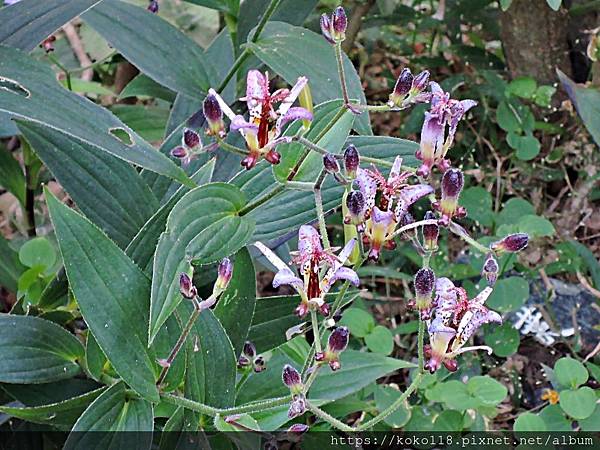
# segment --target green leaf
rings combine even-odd
[[[491,347],[496,355],[500,357],[506,357],[510,356],[516,352],[520,343],[520,336],[518,330],[515,329],[510,322],[504,322],[503,325],[490,327],[492,332],[485,332],[485,344]]]
[[[151,404],[144,400],[133,397],[128,393],[125,384],[121,382],[110,387],[97,398],[84,412],[76,423],[64,446],[64,450],[86,450],[94,448],[118,449],[125,448],[139,450],[150,449],[152,442],[153,420],[153,409]]]
[[[585,386],[575,390],[564,390],[560,392],[560,398],[559,403],[564,412],[571,417],[577,420],[585,419],[591,416],[596,407],[597,398],[593,389],[587,386]]]
[[[320,35],[304,28],[294,26],[281,22],[268,22],[256,44],[249,42],[248,47],[253,53],[276,73],[282,76],[292,86],[301,75],[308,78],[313,99],[316,104],[342,97],[341,88],[339,84],[334,48]],[[366,99],[362,90],[360,78],[348,57],[344,55],[344,68],[346,76],[349,97],[358,101],[362,104],[366,104]],[[361,134],[371,134],[367,113],[357,117],[356,127]]]
[[[487,302],[487,306],[492,309],[501,312],[509,312],[521,308],[529,296],[529,284],[525,278],[514,276],[499,280],[496,284],[492,293]]]
[[[156,142],[161,141],[164,137],[166,125],[169,115],[169,110],[164,107],[160,107],[140,105],[113,105],[110,110],[121,120],[144,139],[150,142]]]
[[[571,80],[561,71],[557,70],[558,75],[564,89],[567,93],[587,129],[592,136],[597,145],[600,145],[600,92],[598,89],[591,87],[588,88],[578,85]]]
[[[179,273],[188,271],[190,264],[185,255],[195,258],[202,257],[202,262],[207,264],[234,253],[246,244],[252,234],[247,232],[254,224],[245,216],[240,218],[237,213],[245,205],[245,196],[234,186],[223,183],[212,183],[192,190],[184,195],[174,207],[168,217],[166,230],[160,237],[154,259],[150,316],[149,338],[151,343],[162,325],[174,310],[182,299],[179,289]],[[207,246],[203,248],[197,246],[201,243]],[[212,237],[212,241],[207,238]]]
[[[555,234],[555,229],[551,222],[546,218],[535,215],[526,215],[520,218],[517,225],[519,232],[523,232],[528,234],[532,238],[540,237],[551,236]]]
[[[517,158],[524,161],[528,161],[535,158],[539,154],[541,147],[541,143],[532,135],[521,136],[510,133],[507,140],[510,146],[516,150],[516,154]]]
[[[507,87],[507,92],[514,95],[524,98],[528,99],[532,98],[535,93],[537,88],[537,84],[534,78],[528,77],[518,77],[509,83]]]
[[[85,358],[87,369],[92,378],[99,381],[104,368],[105,363],[107,362],[107,358],[102,351],[92,333],[90,331],[87,336]]]
[[[175,101],[176,94],[171,90],[163,86],[144,74],[139,74],[130,82],[124,88],[119,95],[119,99],[123,99],[133,97],[150,97],[164,100],[170,103]]]
[[[20,316],[5,314],[0,314],[0,346],[3,350],[0,362],[0,382],[25,384],[30,383],[45,383],[70,378],[81,372],[76,360],[84,356],[83,346],[73,335],[52,322],[31,316]]]
[[[181,92],[191,97],[203,97],[209,86],[209,78],[203,50],[193,41],[158,15],[150,14],[143,8],[116,0],[106,0],[82,16],[83,20],[95,29],[101,35],[129,61],[137,67],[146,75],[158,83],[176,92]]]
[[[0,9],[0,21],[3,25],[0,31],[0,44],[17,48],[24,51],[31,51],[42,41],[63,25],[103,0],[71,0],[67,2],[63,0],[45,0],[41,2],[37,0],[22,0],[16,4]]]
[[[219,299],[214,311],[215,315],[222,325],[233,346],[236,357],[241,354],[244,343],[246,341],[254,313],[256,301],[256,279],[254,266],[249,252],[246,248],[242,248],[235,256],[233,260],[234,268],[232,277],[226,290]]]
[[[76,94],[63,89],[56,81],[56,76],[50,67],[32,59],[18,50],[0,46],[0,76],[9,80],[1,82],[4,89],[0,89],[0,109],[28,121],[35,122],[61,132],[89,145],[137,165],[175,179],[189,185],[190,181],[183,171],[164,155],[159,153],[107,110]]]
[[[161,234],[165,229],[168,217],[172,209],[177,203],[190,189],[186,186],[180,186],[178,190],[157,210],[139,230],[133,239],[126,248],[126,254],[140,267],[146,272],[151,272],[152,268],[152,261],[159,238]],[[201,186],[207,183],[211,180],[215,164],[215,159],[213,158],[204,165],[195,173],[191,177],[192,181]]]
[[[391,162],[398,156],[403,157],[403,166],[416,168],[420,166],[420,161],[416,159],[415,154],[419,147],[418,143],[410,140],[397,138],[388,136],[350,136],[345,146],[351,144],[356,146],[362,156],[366,156],[379,158]]]
[[[24,265],[32,268],[38,266],[48,269],[54,265],[56,261],[56,251],[50,242],[44,237],[38,237],[30,240],[21,246],[19,253],[19,260]]]
[[[14,158],[10,152],[2,147],[0,147],[0,186],[13,194],[17,198],[21,205],[25,205],[25,200],[26,180],[19,162]]]
[[[433,430],[437,431],[448,432],[453,432],[462,431],[463,423],[463,415],[459,411],[453,410],[445,410],[440,413],[435,419],[433,427]]]
[[[526,215],[535,214],[535,209],[531,203],[523,199],[515,197],[507,201],[497,218],[497,224],[516,224],[522,216]]]
[[[34,423],[53,426],[66,431],[70,430],[74,424],[88,406],[94,400],[103,392],[105,388],[100,388],[81,395],[61,402],[32,407],[20,407],[0,406],[0,411],[13,417]]]
[[[349,308],[344,313],[340,322],[340,324],[346,326],[350,331],[353,336],[360,338],[366,337],[375,327],[375,321],[372,315],[368,312],[362,309],[356,308]]]
[[[557,11],[559,10],[562,3],[562,0],[546,0],[548,5],[555,11]]]
[[[510,6],[511,5],[513,0],[499,0],[502,11],[506,11]]]
[[[564,431],[568,432],[572,431],[572,425],[571,421],[566,418],[562,410],[559,405],[555,404],[556,405],[549,405],[543,408],[538,415],[545,422],[547,430],[558,431]]]
[[[155,385],[156,369],[153,356],[148,352],[146,336],[148,317],[149,280],[137,266],[111,241],[94,225],[47,193],[46,199],[61,251],[70,286],[80,308],[82,315],[100,347],[116,371],[129,386],[144,397],[154,402],[158,401],[158,392]]]
[[[591,250],[581,243],[571,240],[568,243],[584,261],[590,273],[595,287],[600,289],[600,264]]]
[[[452,380],[445,382],[435,384],[433,387],[426,390],[426,397],[432,401],[445,403],[449,408],[462,411],[476,408],[482,404],[481,400],[474,396],[473,392],[470,392],[466,384],[458,380]]]
[[[0,284],[13,293],[17,293],[17,282],[22,274],[26,269],[19,261],[18,253],[11,248],[8,241],[2,236],[0,236]]]
[[[375,390],[375,402],[377,409],[381,412],[393,404],[402,394],[400,391],[391,387],[379,384]],[[411,410],[408,401],[405,401],[397,410],[384,419],[385,423],[394,428],[401,428],[410,420],[411,414]]]
[[[62,133],[33,122],[19,122],[19,128],[36,153],[75,202],[80,210],[93,222],[106,232],[108,236],[123,248],[129,244],[138,231],[150,217],[158,207],[157,201],[147,185],[135,169],[126,162],[96,148],[76,140]]]
[[[365,337],[365,342],[368,348],[373,352],[385,355],[388,355],[392,353],[394,347],[394,343],[393,336],[390,330],[386,327],[378,325]]]
[[[514,432],[533,432],[531,431],[543,432],[547,431],[547,426],[543,419],[538,415],[528,412],[523,413],[519,415],[519,417],[515,421],[513,428]]]
[[[596,432],[600,431],[600,404],[588,418],[578,420],[578,423],[582,431],[591,432]],[[571,431],[571,427],[570,429],[567,431]],[[559,405],[554,405],[557,406]]]
[[[2,384],[1,387],[11,397],[29,407],[43,406],[50,404],[59,403],[95,390],[101,387],[94,381],[82,378],[70,378],[54,382],[38,384]]]
[[[537,105],[544,107],[550,107],[552,98],[556,91],[556,88],[553,86],[541,86],[537,88],[537,89],[534,95],[534,100]]]
[[[468,213],[468,217],[478,222],[485,227],[491,227],[493,223],[494,214],[492,209],[493,203],[492,197],[490,192],[482,187],[477,186],[465,189],[460,196],[460,204],[466,208]]]
[[[470,378],[467,384],[467,391],[481,402],[482,405],[487,406],[494,406],[500,403],[506,397],[508,392],[506,387],[502,384],[489,376],[475,376]]]
[[[554,373],[558,381],[562,386],[574,389],[587,382],[589,376],[586,367],[580,362],[570,357],[562,357],[554,364]]]
[[[496,119],[500,127],[504,130],[508,132],[519,132],[521,129],[519,118],[515,114],[510,108],[507,101],[502,101],[499,105],[496,111]]]

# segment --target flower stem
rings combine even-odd
[[[341,46],[341,42],[337,42],[335,45],[335,53],[337,64],[338,74],[340,81],[342,91],[344,106],[350,105],[349,97],[348,95],[346,81],[345,73],[343,65],[343,55]]]
[[[229,415],[255,412],[273,408],[288,404],[290,400],[289,396],[268,399],[250,403],[232,408],[215,408],[183,397],[168,393],[161,393],[161,399],[168,403],[208,415],[213,417],[219,415]]]
[[[321,190],[322,184],[327,173],[323,168],[317,180],[314,185],[315,206],[319,225],[319,229],[323,243],[324,249],[330,248],[330,243],[328,238],[326,225],[323,206],[322,195]]]
[[[419,372],[422,373],[424,369],[424,332],[425,324],[421,317],[421,314],[419,314],[418,340],[418,358]]]
[[[323,420],[327,422],[336,428],[342,431],[348,432],[352,432],[356,431],[354,428],[344,423],[330,415],[313,404],[307,400],[306,404],[308,409],[318,417]]]
[[[423,226],[428,225],[433,225],[438,223],[439,222],[435,219],[425,219],[427,220],[423,220],[409,224],[399,228],[396,230],[394,232],[390,237],[390,239],[392,239],[397,236],[406,231]]]
[[[240,148],[235,146],[228,143],[222,139],[217,139],[217,141],[219,145],[222,149],[227,151],[231,153],[237,154],[242,156],[246,156],[250,153],[245,149]]]
[[[490,249],[486,247],[479,243],[469,235],[467,231],[461,226],[451,221],[449,225],[449,230],[469,244],[484,254],[490,253]]]
[[[316,310],[311,308],[310,312],[314,338],[314,343],[316,352],[318,353],[322,351],[321,346],[321,344],[320,339],[321,341],[318,319]]]

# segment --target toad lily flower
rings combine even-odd
[[[435,82],[430,82],[431,94],[431,106],[430,111],[426,113],[421,133],[420,148],[416,156],[424,162],[416,173],[426,179],[429,175],[432,168],[437,164],[443,172],[449,167],[449,163],[445,158],[447,152],[453,143],[458,124],[468,111],[478,103],[472,100],[456,100],[450,98],[450,94],[446,92]],[[446,136],[446,127],[448,127],[448,133]]]
[[[414,174],[410,172],[401,172],[402,158],[397,156],[387,179],[375,168],[371,169],[358,168],[356,181],[363,196],[365,210],[354,216],[367,216],[363,241],[371,246],[369,254],[370,259],[377,260],[382,246],[391,249],[395,247],[393,236],[395,228],[411,205],[423,197],[432,193],[434,188],[426,184],[412,185],[407,184],[408,178]],[[375,206],[376,195],[379,193],[379,203]]]
[[[502,324],[502,319],[499,314],[486,308],[484,304],[492,291],[492,287],[487,287],[473,299],[469,300],[465,290],[457,287],[447,278],[439,278],[436,282],[436,295],[434,312],[435,316],[433,320],[428,322],[428,329],[430,340],[430,345],[426,347],[425,352],[429,359],[425,367],[433,374],[442,364],[450,371],[454,371],[458,368],[454,358],[464,352],[482,349],[491,353],[492,349],[486,346],[462,347],[481,325],[493,322]]]
[[[329,313],[329,307],[324,298],[336,281],[341,279],[347,280],[356,286],[359,286],[359,278],[355,271],[343,266],[357,244],[355,238],[349,241],[338,255],[333,254],[333,249],[324,250],[321,243],[321,237],[314,227],[307,225],[300,226],[298,249],[292,261],[300,267],[301,279],[276,255],[270,249],[260,242],[254,244],[278,270],[273,280],[273,285],[276,289],[281,285],[290,285],[297,291],[301,298],[301,303],[296,309],[296,314],[301,318],[305,316],[311,307],[317,309],[326,317]]]
[[[242,160],[241,165],[248,169],[254,167],[262,156],[272,164],[278,164],[280,160],[280,155],[275,149],[279,143],[291,141],[289,137],[281,137],[283,128],[287,123],[297,120],[312,120],[313,116],[305,107],[291,107],[309,81],[306,77],[299,77],[296,83],[291,90],[281,89],[270,94],[268,73],[263,74],[256,70],[250,70],[247,75],[247,81],[246,96],[239,100],[246,101],[250,117],[248,121],[240,115],[236,115],[215,90],[209,89],[209,96],[216,99],[222,111],[231,121],[230,129],[239,131],[244,138],[249,154]],[[278,109],[274,109],[275,103],[279,103]]]

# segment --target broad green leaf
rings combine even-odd
[[[559,403],[564,412],[571,417],[577,420],[585,419],[591,416],[596,407],[597,398],[593,389],[587,386],[586,386],[573,390],[571,389],[560,391],[560,398]]]
[[[229,0],[185,0],[186,2],[213,9],[217,10],[234,15],[237,15],[237,11],[236,2],[239,7],[239,1]]]
[[[529,297],[529,285],[526,279],[521,277],[513,276],[499,280],[494,287],[493,291],[487,302],[487,306],[492,309],[501,312],[509,312],[519,309]]]
[[[106,0],[82,16],[85,22],[91,26],[99,33],[128,60],[156,82],[176,92],[181,92],[192,97],[202,97],[209,87],[208,72],[202,48],[181,32],[158,15],[151,14],[143,8],[117,0]]]
[[[560,431],[565,431],[567,432],[572,431],[572,422],[566,418],[564,413],[558,404],[554,405],[550,404],[542,409],[538,415],[545,422],[547,429],[555,432]]]
[[[17,283],[21,275],[26,269],[19,260],[18,253],[10,247],[9,242],[2,236],[0,236],[0,284],[15,294],[17,290]]]
[[[84,94],[94,96],[98,96],[102,95],[107,96],[115,96],[115,93],[102,85],[100,82],[90,81],[83,80],[78,78],[71,78],[70,83],[70,91],[80,94]],[[64,88],[68,88],[69,85],[66,79],[60,81]]]
[[[513,0],[499,0],[502,11],[506,11],[510,6]]]
[[[61,402],[32,407],[20,407],[0,406],[0,412],[7,414],[13,417],[34,423],[53,426],[66,431],[70,430],[74,424],[88,406],[94,400],[103,392],[105,388],[100,388],[84,394]]]
[[[237,360],[235,356],[233,348],[224,328],[211,310],[203,310],[194,326],[190,337],[197,336],[197,341],[191,343],[188,347],[189,358],[187,363],[189,373],[186,377],[186,395],[190,389],[191,398],[215,407],[228,407],[233,406],[235,398],[235,385]],[[186,321],[191,313],[192,309],[188,302],[180,306],[178,310],[181,314],[181,320]],[[187,383],[193,383],[193,387],[188,388]]]
[[[156,368],[153,356],[148,352],[146,334],[148,319],[148,303],[150,282],[140,269],[108,238],[94,225],[47,193],[46,199],[63,258],[70,286],[80,308],[82,315],[100,347],[116,371],[129,386],[144,397],[152,401],[158,401],[158,392],[155,384]]]
[[[366,344],[370,351],[384,355],[388,355],[392,353],[394,347],[394,343],[393,336],[391,332],[386,326],[378,325],[368,334],[364,338]]]
[[[514,432],[530,432],[534,431],[539,432],[543,432],[547,431],[546,425],[543,419],[538,415],[528,412],[526,412],[519,415],[515,421],[513,428]]]
[[[140,105],[115,105],[110,108],[113,113],[128,126],[137,133],[144,139],[150,142],[157,142],[163,139],[167,122],[169,115],[169,110],[164,107],[160,107]]]
[[[589,376],[586,367],[581,362],[569,357],[562,357],[554,364],[554,373],[558,381],[562,386],[574,389],[587,382]]]
[[[537,84],[534,78],[528,77],[518,77],[509,83],[507,87],[507,92],[514,95],[524,98],[528,99],[532,98],[535,93],[537,88]]]
[[[345,146],[352,144],[356,146],[361,155],[382,159],[391,162],[398,156],[403,157],[403,165],[414,168],[419,167],[420,161],[416,159],[415,154],[419,147],[418,143],[410,140],[397,138],[388,136],[350,136]]]
[[[508,357],[516,352],[520,343],[520,335],[519,333],[510,322],[506,321],[501,326],[492,326],[490,332],[485,332],[485,344],[491,347],[496,355],[500,357]]]
[[[104,366],[107,361],[106,357],[102,351],[92,333],[90,331],[87,336],[85,357],[87,369],[92,378],[99,381],[104,368]]]
[[[558,75],[564,89],[567,93],[587,129],[592,136],[597,145],[600,145],[600,92],[598,89],[591,87],[586,88],[577,84],[571,80],[561,71],[557,70]]]
[[[155,340],[153,347],[158,358],[167,358],[171,351],[173,349],[182,333],[182,328],[173,314],[161,329]],[[186,365],[186,358],[185,351],[182,349],[171,364],[166,376],[161,385],[161,390],[165,392],[175,391],[184,380]]]
[[[537,88],[534,96],[534,100],[537,105],[544,107],[550,107],[552,98],[556,91],[556,88],[553,86],[541,86]]]
[[[451,432],[457,432],[462,431],[463,421],[463,414],[456,410],[445,410],[440,413],[435,419],[433,427],[434,431]]]
[[[307,76],[314,102],[318,104],[329,100],[343,98],[338,76],[334,48],[320,35],[312,31],[281,22],[268,22],[256,43],[248,42],[248,47],[259,59],[275,72],[283,77],[288,83],[293,85],[299,76]],[[344,55],[344,68],[350,98],[365,104],[366,100],[361,85],[360,79],[350,60]],[[357,117],[355,126],[361,134],[371,134],[368,114],[362,114]]]
[[[462,411],[476,408],[481,405],[481,401],[471,393],[469,392],[466,384],[458,380],[452,380],[447,382],[437,383],[425,391],[426,398],[434,402],[438,402],[445,403],[449,408]]]
[[[152,266],[152,260],[160,235],[165,229],[168,216],[173,208],[177,203],[190,189],[186,186],[180,186],[170,199],[157,210],[139,230],[133,239],[126,248],[127,255],[140,267],[146,272],[151,272]],[[214,168],[214,159],[211,159],[194,174],[190,178],[200,186],[204,185],[210,181]]]
[[[392,405],[402,394],[400,391],[391,387],[383,385],[378,385],[375,390],[375,403],[378,410],[380,412]],[[384,419],[385,423],[394,428],[401,428],[410,420],[411,414],[411,410],[408,401],[405,401],[397,410]]]
[[[581,257],[585,263],[590,273],[595,287],[600,289],[600,264],[590,249],[581,243],[571,240],[567,243],[577,252],[577,254]]]
[[[356,308],[349,308],[344,313],[340,322],[340,324],[347,327],[353,336],[360,338],[363,338],[369,334],[375,327],[375,321],[372,315],[368,312],[362,309]]]
[[[525,215],[519,219],[517,226],[519,232],[523,232],[528,234],[532,238],[551,236],[555,234],[555,229],[551,222],[546,218],[535,215]]]
[[[546,0],[547,3],[549,7],[553,9],[554,11],[558,11],[560,9],[562,2],[562,0]]]
[[[46,269],[50,268],[55,264],[57,255],[55,250],[51,243],[44,237],[38,237],[30,240],[23,244],[19,250],[19,259],[22,264],[29,267],[41,266]]]
[[[26,180],[20,165],[18,161],[13,157],[11,153],[3,147],[0,147],[0,186],[13,194],[17,198],[21,205],[25,205],[25,198]]]
[[[578,423],[582,431],[591,432],[596,432],[600,431],[600,405],[597,405],[593,413],[587,418],[578,420]],[[567,431],[571,431],[571,427],[570,429]]]
[[[468,217],[480,223],[484,226],[489,227],[493,226],[493,220],[494,216],[492,208],[492,197],[489,191],[479,186],[466,188],[460,196],[460,204],[466,208],[468,213]]]
[[[158,207],[157,201],[147,185],[135,169],[126,162],[57,131],[32,122],[19,122],[19,128],[36,153],[75,202],[80,210],[94,223],[104,230],[110,238],[123,248],[128,245],[138,231],[152,215]]]
[[[467,392],[476,398],[485,406],[494,406],[500,403],[507,395],[507,389],[503,384],[488,376],[475,376],[470,378],[467,384]]]
[[[83,357],[84,353],[83,347],[76,337],[52,322],[32,316],[20,316],[5,314],[0,314],[0,346],[3,350],[0,362],[0,382],[25,384],[30,383],[45,383],[70,378],[81,372],[76,360]]]
[[[130,82],[124,88],[119,95],[119,99],[122,99],[132,97],[149,97],[161,99],[171,103],[175,102],[176,95],[173,91],[165,87],[143,74],[139,74]]]
[[[25,406],[30,407],[42,406],[55,403],[59,403],[92,391],[97,389],[102,386],[92,380],[81,378],[71,378],[53,382],[38,384],[2,384],[1,386],[4,391],[14,399],[20,402]]]
[[[179,289],[179,273],[188,271],[190,266],[189,257],[195,258],[198,252],[203,258],[202,263],[210,263],[234,253],[246,244],[251,235],[246,232],[242,234],[243,240],[238,233],[235,242],[226,242],[235,236],[231,233],[253,225],[246,216],[240,218],[237,213],[245,205],[245,197],[241,191],[234,186],[221,183],[212,183],[192,190],[183,196],[174,207],[168,217],[166,230],[160,237],[154,258],[150,315],[149,339],[151,343],[162,325],[175,309],[182,298]],[[207,242],[210,253],[204,253],[206,249],[198,248],[190,248],[190,243],[202,242],[209,233],[215,241]],[[243,223],[241,227],[230,226],[234,222]],[[214,242],[220,242],[221,249],[213,247]]]
[[[192,184],[185,173],[164,155],[162,155],[107,110],[78,95],[63,89],[56,81],[55,75],[49,66],[34,60],[18,50],[0,46],[0,77],[7,79],[1,82],[0,97],[0,109],[24,120],[35,122],[64,133],[82,142],[137,165],[175,179],[185,184]]]
[[[539,141],[532,135],[527,135],[523,136],[517,135],[513,133],[509,133],[507,141],[512,148],[516,150],[516,154],[517,158],[524,161],[528,161],[534,159],[539,153],[541,149],[541,145]]]
[[[215,315],[222,325],[232,343],[236,357],[240,355],[245,341],[246,341],[254,313],[256,301],[256,279],[254,266],[249,251],[245,248],[241,248],[237,253],[233,259],[234,269],[232,278],[226,290],[219,299],[214,311]]]
[[[72,0],[68,1],[60,0],[21,0],[19,3],[0,9],[0,21],[3,25],[0,31],[0,44],[17,48],[24,51],[31,51],[42,41],[63,25],[103,0]]]
[[[503,206],[503,208],[500,212],[496,220],[498,225],[503,224],[512,224],[517,223],[522,216],[526,215],[535,214],[535,209],[531,203],[521,198],[515,197],[507,201]]]
[[[152,442],[153,420],[153,408],[149,402],[135,397],[128,393],[124,383],[118,382],[102,393],[84,412],[74,426],[64,446],[64,450],[117,449],[150,450]]]

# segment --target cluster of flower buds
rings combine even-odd
[[[254,344],[250,341],[246,341],[244,345],[242,353],[238,360],[238,368],[242,369],[251,368],[258,374],[266,369],[266,365],[264,357],[256,354],[256,348]]]
[[[321,31],[324,37],[329,43],[334,44],[340,43],[345,40],[346,35],[345,35],[348,23],[346,14],[344,8],[339,5],[330,16],[323,14],[320,19],[320,23]]]
[[[306,410],[306,400],[304,392],[304,385],[302,382],[301,375],[292,365],[287,364],[283,367],[282,376],[282,380],[285,386],[289,388],[292,399],[288,412],[288,416],[290,419],[302,415]]]
[[[466,216],[466,209],[458,204],[459,197],[464,185],[464,178],[461,170],[456,168],[449,168],[444,172],[441,183],[441,201],[433,203],[433,207],[439,211],[441,215],[439,222],[442,226],[447,226],[454,217],[460,218]]]
[[[427,322],[430,344],[425,347],[425,355],[428,359],[425,368],[433,373],[443,365],[452,372],[457,370],[456,356],[467,351],[485,350],[491,353],[492,349],[486,346],[463,347],[464,345],[483,324],[495,322],[501,324],[503,320],[499,314],[485,307],[484,303],[492,292],[492,287],[486,287],[474,299],[469,299],[464,289],[457,287],[447,278],[439,278],[435,284],[435,298],[433,306],[434,319]]]
[[[329,364],[331,370],[335,371],[341,368],[340,358],[339,360],[340,353],[344,351],[347,347],[349,339],[349,331],[347,327],[344,326],[335,328],[329,337],[327,347],[324,351],[318,352],[315,356],[315,360],[320,363],[325,362]]]
[[[188,165],[199,153],[204,148],[201,139],[200,134],[190,128],[184,128],[182,135],[182,140],[180,145],[171,150],[171,154],[172,156],[181,160],[182,165]]]
[[[150,0],[148,5],[147,10],[154,14],[158,13],[159,9],[159,2],[156,0]]]
[[[233,271],[233,265],[229,258],[224,258],[220,263],[218,269],[218,274],[217,279],[213,287],[213,293],[209,299],[202,301],[198,301],[198,292],[196,287],[193,283],[192,277],[189,273],[181,272],[179,279],[179,289],[182,296],[186,299],[191,300],[195,307],[201,310],[212,307],[218,298],[226,289],[232,277]]]
[[[519,252],[527,247],[529,238],[528,234],[524,233],[515,233],[517,234],[512,234],[505,237],[501,240],[493,243],[490,248],[496,255],[500,255],[506,252],[510,253],[514,253]]]
[[[404,108],[413,103],[424,103],[430,101],[430,94],[424,91],[428,86],[430,74],[426,69],[415,76],[414,77],[409,68],[404,68],[401,72],[396,82],[393,90],[389,97],[388,106],[391,108]]]

